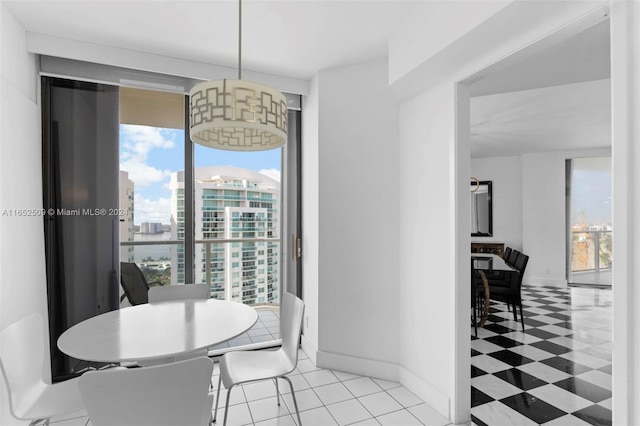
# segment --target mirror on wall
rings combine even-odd
[[[471,215],[471,236],[492,236],[492,181],[481,181],[472,178],[470,191]]]

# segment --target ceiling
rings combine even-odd
[[[610,98],[610,79],[598,80],[476,97],[471,99],[471,158],[486,157],[509,156],[540,152],[605,148],[611,145]]]
[[[568,150],[606,148],[611,146],[611,113],[609,21],[605,20],[536,54],[524,55],[523,59],[486,76],[471,85],[471,158],[518,155],[528,153]]]
[[[243,5],[242,69],[308,80],[320,70],[341,65],[352,64],[387,56],[388,41],[395,28],[403,23],[404,17],[420,13],[428,13],[440,2],[434,1],[388,0],[381,1],[358,0],[244,0]],[[137,1],[133,0],[85,1],[2,1],[27,31],[217,65],[238,67],[238,4],[237,0],[195,1]]]
[[[609,77],[609,20],[604,21],[541,51],[520,55],[523,59],[482,75],[471,87],[471,149],[472,157],[502,156],[542,151],[610,147],[610,93],[607,81]],[[441,2],[429,0],[243,0],[242,69],[308,80],[323,69],[357,63],[387,56],[389,38],[410,16],[435,15]],[[237,31],[238,4],[236,0],[197,1],[147,1],[123,0],[67,1],[61,0],[31,1],[1,0],[27,31],[217,65],[237,67],[238,46]]]
[[[536,51],[536,46],[530,46],[521,53],[522,59],[506,67],[494,67],[499,69],[473,83],[470,88],[472,96],[479,96],[523,90],[542,88],[595,80],[610,78],[610,47],[609,20],[603,21],[558,42],[545,49],[532,54],[527,54],[527,50]]]

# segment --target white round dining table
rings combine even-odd
[[[112,311],[85,320],[67,329],[58,339],[58,347],[64,353],[74,358],[91,361],[107,362],[142,361],[175,356],[189,352],[210,347],[236,337],[251,328],[257,320],[257,313],[254,308],[241,303],[211,299],[205,300],[184,300],[143,304]]]

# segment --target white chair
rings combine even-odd
[[[302,426],[294,390],[291,380],[286,376],[296,368],[298,357],[298,344],[301,332],[304,307],[303,301],[290,293],[284,293],[280,309],[280,322],[282,345],[277,351],[239,351],[229,352],[223,355],[220,362],[220,373],[213,422],[216,422],[219,399],[222,382],[227,390],[227,392],[223,425],[226,426],[230,397],[233,386],[249,382],[271,379],[275,381],[278,404],[280,406],[280,395],[278,387],[278,378],[284,379],[289,383],[298,420],[298,426]]]
[[[45,336],[42,316],[38,313],[33,313],[13,323],[3,330],[0,335],[0,368],[7,384],[9,407],[13,416],[22,420],[31,420],[30,425],[41,424],[48,425],[51,417],[83,410],[84,408],[78,387],[79,378],[72,379],[51,385],[44,382],[42,376],[44,357],[44,344]]]
[[[209,425],[211,420],[211,409],[213,402],[213,394],[209,392],[210,382],[213,371],[213,361],[204,357],[179,362],[146,368],[136,368],[121,370],[92,371],[81,376],[79,387],[91,421],[92,426],[165,425]]]
[[[210,296],[209,286],[205,284],[186,284],[184,285],[175,285],[150,287],[148,291],[148,299],[149,303],[161,302],[174,300],[197,299],[208,299]]]
[[[156,303],[177,300],[200,299],[208,299],[210,296],[209,286],[205,284],[187,284],[183,285],[159,286],[149,288],[148,295],[148,303]],[[199,357],[204,356],[208,356],[208,350],[207,348],[190,352],[171,357],[167,357],[159,359],[151,360],[138,361],[137,364],[144,367],[157,365]]]

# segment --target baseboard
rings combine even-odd
[[[416,395],[445,417],[450,419],[450,402],[449,397],[433,387],[403,367],[397,364],[321,351],[317,353],[317,360],[316,365],[320,367],[398,382]]]
[[[319,367],[342,371],[360,375],[373,377],[391,381],[399,381],[399,366],[396,364],[361,358],[327,352],[318,352],[316,365]]]
[[[542,278],[536,277],[528,278],[526,276],[523,280],[523,285],[534,286],[543,286],[563,288],[567,288],[567,280],[565,279]]]
[[[399,382],[406,388],[415,394],[437,411],[448,419],[451,419],[451,402],[448,396],[438,390],[408,370],[403,367],[399,367],[399,374],[400,372]]]
[[[317,365],[317,348],[312,344],[310,340],[306,338],[304,334],[302,335],[301,336],[301,345],[302,349],[304,352],[313,363],[315,365]]]

